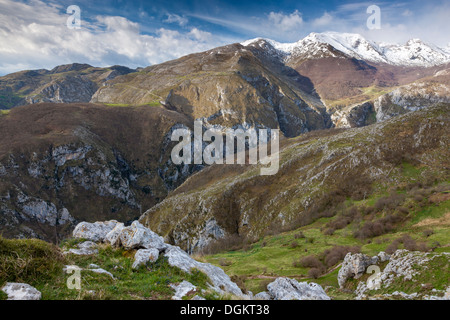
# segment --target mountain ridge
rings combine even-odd
[[[325,47],[328,45],[341,53],[350,57],[377,63],[383,63],[400,66],[412,66],[429,67],[439,65],[450,62],[450,51],[446,48],[441,48],[437,46],[423,42],[419,39],[410,39],[403,45],[384,43],[378,43],[366,39],[360,34],[331,32],[317,33],[313,32],[304,38],[293,43],[282,43],[266,38],[258,38],[247,40],[240,44],[247,46],[254,44],[256,42],[264,41],[270,44],[284,59],[288,60],[300,56],[311,59],[312,58],[335,57],[340,56]]]

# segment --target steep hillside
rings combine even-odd
[[[393,88],[371,87],[361,89],[362,93],[349,99],[340,100],[336,102],[341,107],[335,107],[335,112],[330,116],[337,127],[358,127],[377,122],[383,121],[395,116],[409,112],[425,108],[441,102],[446,103],[450,103],[450,69],[442,66],[440,71],[436,71],[433,75],[423,78],[414,82]],[[362,99],[363,103],[349,103],[356,99]]]
[[[382,112],[378,115],[379,108],[373,108],[374,100],[401,87],[417,81],[428,81],[428,77],[434,77],[440,73],[445,73],[449,66],[448,62],[450,58],[444,50],[424,43],[417,39],[409,41],[406,45],[397,45],[377,44],[367,40],[357,34],[326,33],[322,34],[313,33],[295,43],[284,44],[268,39],[253,39],[242,43],[246,48],[262,51],[268,56],[297,71],[302,77],[308,81],[320,97],[332,119],[334,125],[338,127],[348,127],[363,126],[387,118]],[[438,97],[427,102],[422,102],[422,106],[429,106],[436,102],[447,102],[448,93],[440,89],[435,93],[430,86],[429,93]],[[420,94],[415,95],[409,90],[410,101],[415,99],[423,101]],[[446,84],[447,80],[439,77],[432,80],[436,84]],[[371,103],[370,107],[365,103]]]
[[[323,216],[335,215],[337,206],[349,198],[357,200],[367,199],[373,193],[408,184],[410,179],[404,173],[404,165],[412,165],[420,171],[419,181],[448,181],[449,165],[448,137],[449,104],[442,105],[414,112],[363,128],[332,130],[307,134],[283,142],[280,157],[280,168],[277,174],[272,176],[259,176],[259,168],[253,166],[221,165],[211,166],[192,176],[163,201],[143,214],[140,221],[174,243],[190,250],[197,251],[207,246],[211,240],[235,235],[250,239],[257,239],[268,230],[291,225],[306,225]]]
[[[174,110],[189,116],[192,120],[202,118],[210,125],[233,127],[248,126],[279,128],[287,136],[295,136],[308,131],[330,127],[331,122],[319,97],[314,92],[312,84],[295,71],[269,56],[263,56],[254,50],[248,50],[238,43],[196,54],[189,55],[179,59],[146,68],[139,72],[116,78],[100,88],[92,98],[92,102],[127,104],[163,104],[167,109]]]
[[[118,66],[114,66],[107,68],[98,68],[85,64],[72,63],[72,64],[58,66],[51,70],[39,69],[41,70],[23,71],[0,77],[0,109],[9,109],[13,107],[28,104],[43,102],[69,103],[76,102],[89,102],[92,96],[103,83],[114,78],[119,75],[127,74],[136,71],[126,67]]]
[[[93,104],[53,104],[49,103],[17,107],[0,117],[0,231],[6,237],[33,237],[57,241],[66,235],[80,219],[91,221],[114,218],[125,221],[138,217],[142,211],[157,203],[166,196],[168,191],[179,185],[185,178],[200,167],[194,166],[186,168],[175,166],[170,162],[170,130],[181,125],[192,126],[186,117],[162,107],[111,107]]]

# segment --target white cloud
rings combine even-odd
[[[213,24],[219,25],[241,34],[247,34],[249,37],[242,39],[230,39],[235,42],[243,41],[253,37],[265,37],[280,41],[297,41],[305,33],[304,23],[301,12],[296,10],[289,14],[271,12],[262,16],[256,16],[225,13],[219,17],[210,15],[190,14],[189,16],[194,18],[203,20]]]
[[[163,22],[172,23],[176,23],[180,25],[180,26],[184,26],[188,23],[188,19],[186,17],[177,15],[178,14],[167,14],[168,18]]]
[[[187,34],[198,40],[202,42],[209,42],[212,38],[212,34],[208,32],[203,31],[196,28],[194,28]]]
[[[301,14],[297,9],[293,13],[286,15],[282,13],[280,13],[270,12],[268,18],[274,27],[282,31],[288,31],[300,28],[303,24],[303,20]]]
[[[190,53],[203,51],[224,44],[223,40],[213,36],[209,33],[195,28],[182,32],[163,28],[156,30],[154,35],[140,33],[139,24],[120,16],[97,16],[92,23],[83,20],[83,10],[81,14],[82,21],[80,30],[72,30],[66,27],[66,22],[69,15],[64,14],[66,9],[36,0],[28,4],[15,2],[8,0],[0,0],[0,67],[0,75],[26,69],[52,68],[56,65],[75,62],[86,63],[96,66],[107,66],[115,64],[120,64],[132,67],[145,66],[177,58]]]
[[[311,24],[315,27],[318,27],[329,26],[333,23],[334,19],[332,15],[331,16],[328,12],[324,12],[324,14],[319,18],[313,20]]]

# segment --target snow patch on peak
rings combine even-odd
[[[257,45],[264,47],[268,44],[287,60],[297,57],[308,58],[319,58],[337,55],[328,47],[331,47],[347,56],[368,61],[395,65],[412,66],[423,66],[427,67],[450,62],[450,44],[445,48],[440,48],[431,44],[428,44],[419,39],[411,39],[404,45],[382,43],[378,43],[365,39],[361,34],[332,32],[316,33],[313,32],[304,38],[294,43],[280,43],[271,39],[257,38],[241,42],[242,46]]]

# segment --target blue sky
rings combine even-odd
[[[226,1],[212,0],[170,1],[70,0],[56,1],[38,0],[24,1],[0,0],[0,75],[24,69],[50,68],[63,63],[82,62],[97,66],[119,64],[131,67],[146,66],[176,58],[189,53],[207,50],[214,47],[257,37],[264,37],[283,42],[294,42],[313,32],[333,31],[359,33],[371,40],[396,43],[403,43],[412,38],[416,38],[445,47],[450,41],[449,33],[450,0],[414,1],[263,1]],[[381,30],[369,30],[366,24],[367,18],[371,15],[366,12],[367,7],[375,4],[381,8]],[[81,30],[68,29],[66,23],[69,16],[65,11],[69,5],[77,5],[81,10]]]

